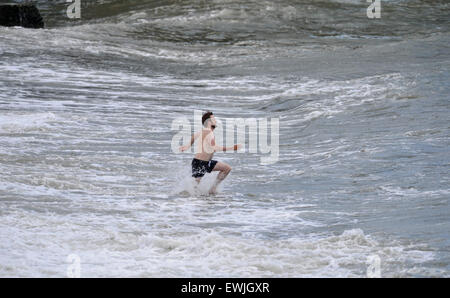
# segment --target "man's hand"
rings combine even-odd
[[[183,152],[189,149],[190,146],[186,145],[182,146],[181,145],[179,149],[181,153],[182,152]]]
[[[238,144],[234,146],[234,150],[237,151],[241,149],[242,147],[242,145],[240,144]]]

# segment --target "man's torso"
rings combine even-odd
[[[209,129],[203,129],[202,131],[202,135],[201,142],[198,142],[196,148],[195,146],[196,151],[195,158],[199,160],[207,161],[211,160],[214,154],[215,139],[213,131]]]

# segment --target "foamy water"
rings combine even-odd
[[[346,19],[363,10],[358,1],[307,2],[310,12],[303,12],[301,4],[288,2],[277,5],[266,2],[211,2],[210,7],[198,2],[169,4],[156,7],[149,2],[118,4],[103,20],[95,15],[105,7],[90,6],[83,21],[67,24],[58,13],[63,6],[42,6],[51,21],[45,30],[0,27],[0,276],[65,277],[70,263],[67,256],[76,254],[81,262],[81,277],[365,277],[374,257],[379,258],[381,277],[432,277],[449,275],[449,139],[448,34],[442,20],[442,9],[416,0],[431,17],[419,32],[401,24],[389,14],[378,27],[368,26],[364,15],[351,24]],[[233,170],[215,195],[207,195],[217,173],[207,174],[199,186],[190,178],[191,153],[175,154],[171,149],[172,121],[183,116],[193,121],[194,110],[213,110],[217,118],[279,118],[280,153],[278,163],[261,165],[262,153],[217,153],[213,158],[230,164]],[[401,14],[418,17],[407,1],[393,1]],[[334,17],[337,25],[334,32],[319,20]],[[344,6],[335,17],[336,2]]]

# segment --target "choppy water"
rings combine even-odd
[[[68,254],[80,256],[82,277],[127,276],[162,277],[296,277],[311,276],[353,277],[366,276],[370,256],[379,256],[381,277],[449,276],[450,263],[449,112],[449,1],[382,1],[382,18],[374,21],[366,18],[367,1],[349,0],[299,1],[84,1],[81,20],[68,20],[65,14],[66,1],[38,1],[47,25],[45,30],[0,27],[0,276],[66,276]],[[188,173],[192,154],[175,154],[171,152],[172,120],[178,117],[191,117],[194,110],[213,110],[218,118],[232,117],[280,118],[280,154],[277,164],[260,165],[261,154],[216,154],[216,158],[230,164],[234,169],[217,196],[189,195],[175,191]]]

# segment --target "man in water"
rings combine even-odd
[[[238,150],[242,147],[240,144],[229,147],[220,146],[216,146],[215,141],[214,132],[213,132],[217,124],[214,116],[212,112],[206,112],[202,117],[202,121],[203,127],[202,131],[192,135],[191,140],[189,145],[181,146],[179,151],[183,152],[190,148],[197,138],[201,135],[201,141],[198,145],[195,156],[192,161],[192,175],[196,180],[198,184],[206,172],[210,173],[213,171],[219,171],[216,181],[210,191],[211,195],[217,192],[217,187],[227,176],[230,172],[231,168],[228,164],[214,160],[212,158],[215,152],[220,151]]]

